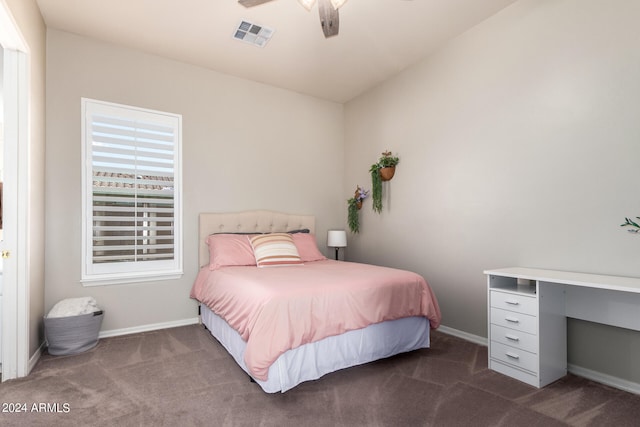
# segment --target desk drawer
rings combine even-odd
[[[531,315],[537,315],[538,309],[537,301],[536,297],[529,296],[492,290],[490,294],[491,301],[490,303],[492,307],[508,310]]]
[[[524,350],[518,349],[493,341],[491,344],[491,353],[490,357],[493,359],[499,360],[506,364],[524,369],[534,373],[538,373],[538,358],[537,354],[530,353]]]
[[[535,316],[528,315],[492,307],[490,317],[491,315],[490,322],[497,325],[516,330],[526,332],[532,334],[537,335],[538,331],[538,318]]]
[[[539,336],[493,324],[491,324],[491,340],[506,345],[533,353],[538,353],[538,337]]]

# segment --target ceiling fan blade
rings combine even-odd
[[[338,35],[339,29],[339,15],[338,10],[334,9],[332,5],[330,0],[318,0],[318,5],[320,20],[323,32],[326,38]]]
[[[256,6],[273,0],[238,0],[239,1],[237,2],[245,7],[251,7]]]

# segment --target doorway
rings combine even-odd
[[[4,50],[1,44],[0,46],[0,241],[3,241],[2,232],[2,204],[3,202],[2,187],[4,180],[3,172],[4,170],[4,108],[3,85],[3,78],[4,74],[3,69],[4,65]],[[2,306],[3,270],[3,260],[0,256],[0,376],[2,371],[2,330]]]
[[[0,43],[2,54],[2,121],[3,146],[2,151],[2,237],[0,241],[0,258],[2,265],[2,296],[0,300],[0,361],[2,369],[2,381],[27,375],[29,370],[28,290],[26,249],[27,235],[26,225],[27,211],[27,194],[18,195],[18,188],[26,188],[28,175],[27,166],[29,120],[28,119],[28,48],[8,9],[5,2],[0,2]]]
[[[0,44],[0,242],[3,241],[2,230],[2,213],[3,195],[2,188],[4,181],[4,98],[3,94],[4,78],[4,48]],[[2,372],[2,357],[2,326],[3,320],[2,316],[3,312],[2,294],[3,282],[3,260],[0,255],[0,376]]]

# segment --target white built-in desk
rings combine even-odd
[[[537,387],[543,387],[567,374],[566,317],[575,318],[640,331],[640,279],[633,278],[514,267],[486,271],[488,286],[488,323],[489,365],[491,369],[510,376]]]

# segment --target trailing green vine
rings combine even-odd
[[[374,212],[379,213],[382,211],[382,181],[377,164],[373,164],[370,170],[372,183],[372,208]]]
[[[359,215],[357,205],[357,201],[354,197],[348,200],[348,225],[352,233],[359,233]]]
[[[362,202],[368,197],[369,191],[365,190],[358,185],[353,197],[348,200],[348,225],[352,233],[359,233],[359,215],[358,211],[362,208]]]
[[[625,223],[620,225],[622,227],[630,226],[636,229],[632,229],[626,230],[630,232],[636,233],[640,232],[640,224],[634,221],[629,218],[625,218]],[[635,218],[640,220],[640,216]]]

